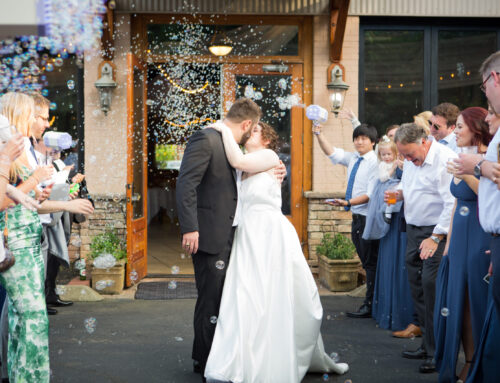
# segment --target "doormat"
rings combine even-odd
[[[195,282],[181,281],[164,281],[160,282],[148,282],[140,283],[137,288],[135,299],[150,300],[186,299],[190,299],[197,298],[197,291]]]

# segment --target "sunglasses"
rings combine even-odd
[[[483,82],[480,86],[481,91],[485,93],[486,89],[485,85],[489,80],[491,77],[493,73],[493,72],[490,72],[490,73]],[[498,76],[500,73],[500,72],[495,72]]]
[[[430,128],[434,128],[437,131],[442,128],[442,127],[438,125],[433,123],[430,121],[428,121],[429,125]]]

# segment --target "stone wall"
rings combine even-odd
[[[308,200],[308,244],[309,256],[308,263],[313,273],[318,273],[318,257],[316,253],[316,248],[320,243],[325,233],[340,233],[350,237],[351,230],[352,216],[351,211],[345,211],[343,207],[335,207],[324,203],[323,201],[328,198],[343,198],[346,196],[342,193],[306,192],[305,196]]]
[[[81,257],[86,258],[90,252],[90,244],[94,236],[102,233],[109,229],[115,229],[118,235],[125,241],[126,239],[126,207],[125,200],[119,197],[92,195],[95,206],[94,214],[88,216],[86,221],[81,224],[73,224],[72,231],[72,235],[69,246],[70,260],[73,261]]]

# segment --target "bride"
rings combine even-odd
[[[208,382],[220,381],[238,383],[284,383],[301,382],[307,371],[344,373],[349,369],[346,363],[336,363],[325,353],[320,331],[323,312],[315,282],[302,252],[299,239],[293,226],[281,212],[281,194],[279,184],[274,177],[273,169],[280,162],[274,150],[279,136],[270,126],[260,122],[253,130],[245,146],[249,154],[242,154],[230,130],[221,123],[210,126],[221,132],[228,161],[235,168],[244,172],[240,193],[240,221],[236,230],[218,318],[210,318],[216,327],[214,339],[204,373]]]

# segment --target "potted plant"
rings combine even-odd
[[[118,236],[115,230],[108,230],[103,233],[97,235],[93,237],[90,246],[90,252],[89,257],[92,261],[91,278],[92,284],[92,288],[100,293],[109,294],[118,294],[123,290],[125,277],[125,267],[127,254],[124,241]],[[111,267],[106,267],[107,263]]]
[[[329,234],[325,234],[320,244],[316,249],[319,260],[319,274],[320,282],[326,286],[331,291],[350,291],[357,287],[357,281],[358,269],[360,262],[356,255],[356,250],[353,243],[345,236],[336,232],[333,237]]]

